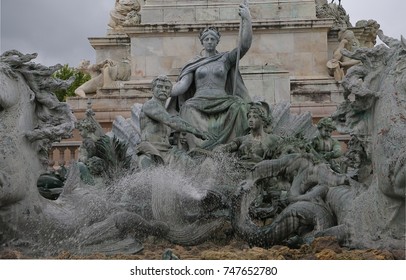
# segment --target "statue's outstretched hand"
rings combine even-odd
[[[245,3],[248,1],[242,1],[244,2],[240,4],[239,9],[239,15],[240,15],[242,19],[247,19],[251,18],[250,12],[247,4]]]
[[[203,131],[197,130],[196,133],[194,133],[195,136],[203,140],[213,140],[217,137],[213,136],[215,135],[206,131]]]

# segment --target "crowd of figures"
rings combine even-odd
[[[337,218],[351,202],[349,197],[373,181],[372,161],[369,143],[356,131],[352,134],[345,154],[341,148],[341,144],[330,135],[336,130],[332,117],[320,119],[315,130],[309,116],[291,116],[285,104],[270,105],[263,101],[252,101],[235,66],[237,55],[243,56],[249,49],[252,38],[249,12],[246,6],[240,5],[240,13],[242,20],[242,44],[231,52],[218,53],[216,47],[220,40],[220,33],[212,26],[200,32],[200,40],[204,49],[201,54],[186,65],[174,85],[166,76],[158,76],[152,83],[152,99],[146,102],[134,116],[130,126],[122,118],[115,122],[113,131],[118,137],[130,143],[130,136],[139,140],[131,143],[136,169],[141,170],[163,166],[184,170],[188,177],[201,178],[209,177],[217,178],[209,183],[201,183],[198,187],[207,192],[193,203],[193,211],[189,212],[188,207],[172,212],[170,204],[179,203],[181,195],[171,196],[168,190],[160,190],[162,196],[168,196],[174,199],[158,199],[160,208],[168,213],[156,210],[154,218],[166,220],[171,216],[177,216],[180,220],[173,221],[179,229],[170,231],[168,239],[181,244],[195,244],[210,236],[222,226],[217,222],[220,216],[231,222],[236,233],[252,245],[270,246],[275,244],[310,241],[316,236],[335,235],[342,243],[349,242],[349,234],[346,223]],[[228,161],[219,162],[219,158],[233,158]],[[254,220],[265,226],[259,228]],[[127,131],[132,127],[139,127],[131,132]]]
[[[252,39],[251,17],[247,6],[241,4],[239,8],[241,19],[241,44],[229,52],[219,53],[216,49],[221,37],[216,28],[210,27],[202,31],[199,37],[203,47],[202,53],[187,64],[174,84],[163,74],[152,81],[152,98],[142,105],[134,105],[131,119],[116,118],[111,133],[105,134],[95,119],[90,106],[85,119],[75,123],[83,138],[78,164],[72,164],[66,175],[62,193],[55,201],[42,200],[30,190],[28,195],[24,188],[33,184],[15,173],[16,169],[27,174],[38,174],[40,163],[33,160],[38,151],[29,145],[46,142],[53,130],[61,138],[71,134],[74,117],[65,105],[57,105],[47,89],[59,81],[50,79],[48,84],[34,79],[42,67],[27,63],[31,58],[16,52],[2,54],[2,83],[22,88],[19,97],[13,96],[11,88],[3,92],[0,99],[0,113],[5,123],[0,125],[1,151],[7,165],[0,164],[0,221],[3,231],[1,237],[4,244],[16,237],[25,239],[38,228],[38,240],[46,237],[49,243],[78,247],[79,252],[135,252],[140,249],[139,236],[151,234],[161,236],[176,244],[193,245],[215,237],[220,230],[238,236],[253,246],[269,247],[276,244],[298,245],[324,235],[335,236],[342,244],[355,247],[404,248],[405,229],[406,135],[406,86],[405,80],[406,42],[386,37],[379,31],[379,37],[388,45],[344,53],[348,57],[362,62],[349,69],[342,83],[345,90],[345,100],[331,118],[322,118],[315,127],[310,114],[291,115],[289,103],[272,104],[252,100],[238,71],[238,61],[249,49]],[[336,129],[351,135],[346,152],[342,151],[340,143],[331,136]],[[55,120],[48,114],[48,121],[36,114],[42,103],[46,112],[56,110],[65,114]],[[41,160],[46,159],[46,146],[40,145]],[[19,162],[32,161],[33,165],[16,165],[16,158]],[[16,157],[11,156],[11,151],[18,152]],[[25,92],[35,92],[32,98]],[[355,95],[354,101],[350,101],[349,95]],[[47,68],[49,75],[55,70]]]
[[[205,141],[213,141],[217,136],[213,133],[201,131],[182,119],[167,112],[165,104],[171,92],[172,84],[166,76],[159,76],[152,83],[153,98],[143,105],[135,121],[139,121],[139,142],[132,148],[134,163],[138,172],[163,166],[183,171],[185,176],[197,178],[215,178],[209,183],[202,183],[198,186],[205,194],[193,202],[199,206],[189,213],[187,207],[175,213],[170,213],[168,204],[177,204],[185,195],[178,195],[171,201],[166,200],[158,205],[161,209],[169,209],[167,214],[186,218],[178,222],[184,225],[194,224],[193,232],[198,232],[199,238],[183,237],[185,229],[179,233],[182,238],[173,234],[172,239],[178,243],[190,245],[200,242],[222,227],[218,224],[200,229],[201,225],[194,223],[201,219],[217,219],[221,216],[229,221],[234,216],[233,224],[238,228],[238,218],[247,216],[266,225],[290,221],[292,228],[274,231],[284,233],[275,241],[268,240],[270,245],[286,242],[291,238],[299,242],[298,235],[311,234],[334,225],[334,216],[326,204],[325,200],[329,187],[347,185],[358,176],[358,168],[363,155],[357,154],[349,161],[349,154],[342,154],[340,143],[330,135],[335,128],[331,118],[324,118],[320,120],[316,129],[311,123],[311,115],[291,117],[289,104],[277,104],[272,107],[265,102],[241,102],[238,106],[244,106],[246,130],[227,141],[215,145],[210,149],[197,146],[191,149],[186,137],[190,133]],[[245,213],[237,214],[243,209],[235,209],[240,201],[232,200],[237,191],[246,191],[251,188],[256,194]],[[137,133],[128,133],[129,125],[116,122],[113,131],[123,140],[123,135],[133,135]],[[161,190],[161,195],[166,196],[173,190]],[[249,241],[254,245],[264,245],[259,238],[257,242]],[[351,177],[345,174],[348,168],[352,168]],[[292,222],[290,215],[294,216],[299,222]],[[324,218],[323,222],[316,219],[320,215]],[[351,153],[356,153],[356,149],[350,147]],[[256,236],[249,233],[249,240]],[[302,219],[307,212],[307,219]],[[285,220],[279,218],[281,214]],[[244,230],[249,229],[243,225]]]

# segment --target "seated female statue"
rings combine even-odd
[[[249,129],[249,134],[235,138],[230,143],[216,147],[215,151],[230,152],[236,152],[241,165],[246,168],[251,168],[257,163],[265,159],[270,159],[274,158],[282,139],[278,136],[270,133],[271,121],[268,104],[264,102],[257,102],[252,104],[251,102],[247,116],[247,122]]]
[[[250,47],[252,40],[252,29],[250,12],[246,5],[240,4],[239,13],[242,19],[241,42],[238,47],[229,52],[219,53],[216,49],[220,39],[220,34],[216,28],[212,27],[207,28],[201,32],[199,38],[204,48],[199,56],[184,66],[171,93],[172,99],[168,111],[180,110],[180,116],[189,123],[201,131],[207,131],[215,136],[214,139],[202,140],[189,134],[187,139],[189,148],[201,147],[209,150],[220,144],[227,143],[234,138],[243,135],[247,128],[246,124],[247,104],[250,100],[247,90],[239,73],[235,76],[237,56],[243,57]]]

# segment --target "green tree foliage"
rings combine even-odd
[[[75,81],[66,90],[62,89],[56,90],[54,92],[60,102],[66,101],[66,98],[71,96],[75,96],[75,95],[74,91],[81,85],[87,81],[91,78],[89,74],[86,74],[79,71],[72,67],[69,67],[67,63],[64,66],[53,74],[54,77],[63,80],[68,80],[70,77],[75,76]]]

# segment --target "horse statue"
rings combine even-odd
[[[348,212],[341,219],[350,225],[353,244],[363,246],[400,247],[404,249],[405,243],[405,209],[406,187],[406,82],[406,41],[403,37],[399,40],[388,37],[380,30],[377,35],[387,45],[379,45],[371,49],[359,49],[353,52],[342,51],[353,59],[360,59],[362,64],[356,66],[348,72],[343,82],[346,97],[350,95],[354,95],[354,102],[347,99],[342,103],[333,117],[340,126],[342,131],[349,131],[363,140],[368,155],[372,164],[372,170],[366,190],[357,195],[348,208]]]
[[[134,230],[138,232],[150,233],[158,235],[167,231],[167,224],[147,221],[135,213],[131,212],[108,200],[104,190],[86,186],[81,182],[78,166],[72,163],[62,193],[57,200],[46,199],[40,195],[37,186],[39,176],[48,170],[48,153],[53,143],[71,137],[76,121],[71,109],[67,103],[59,102],[52,90],[56,88],[67,88],[73,80],[65,81],[53,78],[52,74],[59,69],[61,65],[47,67],[30,61],[38,54],[24,54],[13,50],[3,53],[0,58],[0,130],[0,243],[11,247],[25,244],[24,248],[30,247],[30,253],[47,251],[52,253],[65,248],[77,253],[90,253],[95,251],[109,253],[126,251],[134,253],[142,250],[142,245],[134,236],[129,237],[128,233]],[[110,243],[102,243],[113,238],[118,245],[112,247]]]
[[[234,196],[232,206],[232,223],[238,235],[248,241],[251,245],[267,247],[287,241],[294,236],[299,236],[310,241],[319,236],[335,236],[344,245],[355,248],[368,248],[405,249],[406,150],[406,41],[403,37],[399,40],[388,37],[379,30],[378,35],[386,45],[380,45],[373,48],[360,48],[353,52],[343,50],[343,55],[362,61],[362,64],[355,66],[349,70],[342,83],[345,99],[332,116],[339,131],[351,134],[359,140],[366,155],[365,164],[370,166],[369,172],[356,181],[346,174],[335,174],[330,170],[308,163],[309,159],[299,154],[293,154],[274,160],[263,161],[255,166],[249,179],[243,182]],[[305,198],[290,204],[267,226],[259,226],[252,221],[249,209],[255,199],[259,182],[264,179],[273,177],[281,172],[291,172],[298,183],[296,189],[302,190],[298,195]],[[354,96],[352,102],[349,96]],[[296,185],[293,179],[292,187]]]

